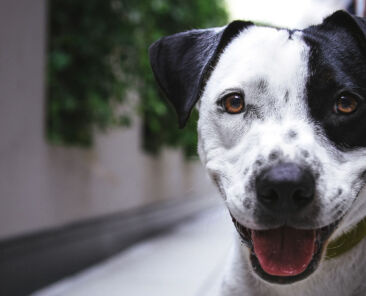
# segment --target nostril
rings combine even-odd
[[[313,200],[313,192],[309,191],[311,190],[298,189],[293,193],[292,198],[294,205],[300,208],[304,207],[308,204]]]
[[[270,206],[275,204],[278,203],[279,199],[279,197],[277,193],[273,190],[270,189],[265,192],[261,192],[259,195],[259,197],[263,203],[264,203]]]

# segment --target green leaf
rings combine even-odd
[[[137,1],[127,0],[51,0],[49,10],[49,25],[47,77],[47,137],[51,143],[89,147],[93,142],[93,131],[95,127],[104,128],[115,125],[122,126],[130,126],[132,114],[117,114],[118,106],[129,103],[125,98],[129,90],[136,89],[140,98],[140,103],[137,109],[138,115],[143,117],[143,146],[148,152],[157,154],[162,146],[181,147],[187,157],[195,156],[197,136],[196,131],[197,111],[193,113],[184,131],[177,129],[177,119],[174,111],[168,103],[164,100],[156,85],[152,73],[147,52],[150,44],[162,36],[190,29],[224,25],[227,21],[227,14],[222,0],[141,0]]]

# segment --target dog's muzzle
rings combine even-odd
[[[295,229],[287,225],[289,220],[294,218],[309,207],[314,199],[315,185],[315,181],[311,171],[294,163],[278,163],[259,174],[256,179],[256,190],[259,207],[261,208],[261,215],[271,216],[280,223],[283,227],[261,231],[253,231],[252,238],[254,250],[261,266],[265,272],[277,276],[283,276],[294,275],[302,273],[311,262],[315,249],[316,234],[314,230],[308,229]]]
[[[284,162],[272,166],[261,172],[255,179],[255,187],[257,198],[257,216],[259,224],[263,225],[265,230],[255,230],[244,227],[233,217],[234,223],[243,241],[250,249],[252,266],[258,275],[268,281],[278,283],[291,283],[305,278],[315,270],[319,262],[327,241],[337,225],[338,221],[323,228],[313,229],[309,222],[300,229],[293,226],[292,221],[296,221],[300,217],[307,217],[306,221],[310,221],[308,216],[315,204],[316,182],[311,170],[294,163]],[[275,225],[271,225],[268,221],[275,221]]]

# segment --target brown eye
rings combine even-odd
[[[345,114],[350,114],[357,110],[358,105],[358,101],[357,100],[354,96],[350,95],[341,95],[341,96],[337,98],[336,103],[334,108],[336,113]]]
[[[239,113],[243,111],[244,107],[244,100],[243,96],[239,93],[235,93],[227,95],[223,99],[223,107],[224,107],[226,112],[233,114]]]

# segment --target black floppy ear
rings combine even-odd
[[[337,28],[341,27],[345,29],[351,33],[357,40],[362,48],[366,51],[366,22],[365,18],[360,17],[352,15],[345,11],[339,10],[329,16],[324,20],[322,25]]]
[[[177,113],[179,120],[179,126],[183,128],[193,107],[199,98],[212,69],[215,65],[221,52],[230,41],[242,30],[253,24],[249,22],[239,21],[234,21],[227,26],[222,28],[218,28],[201,30],[193,30],[164,37],[151,45],[149,49],[150,62],[155,78],[164,94],[173,105]]]

